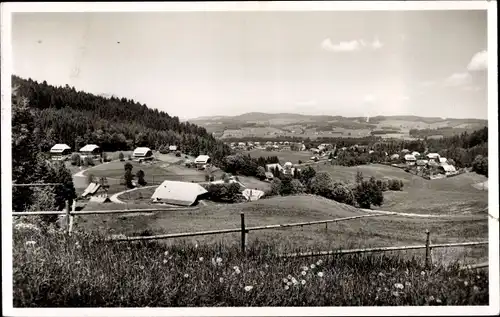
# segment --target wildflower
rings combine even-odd
[[[268,266],[270,265],[266,264],[264,266],[266,269],[270,267]]]
[[[141,266],[138,267],[142,270],[144,270],[145,267],[141,265]]]
[[[287,284],[284,288],[286,289],[284,290],[288,290],[289,288],[289,286]]]
[[[165,251],[164,254],[166,256],[168,256],[169,252],[167,251]]]
[[[188,278],[189,276],[189,274],[185,273],[184,276],[184,278]]]
[[[81,264],[81,261],[79,260],[74,263],[78,265]]]
[[[438,303],[442,303],[441,299],[437,298],[436,301]]]
[[[287,286],[291,286],[292,284],[292,282],[287,282],[287,284],[286,282]]]
[[[36,241],[28,241],[24,244],[28,246],[32,246],[36,244]]]
[[[323,272],[318,272],[317,274],[319,278],[320,276],[320,278],[324,276],[324,273]]]
[[[169,261],[166,259],[164,259],[163,262],[165,264]]]
[[[195,246],[196,250],[198,247],[198,243],[196,243]]]
[[[392,295],[396,297],[399,297],[399,292],[398,291],[394,291],[393,293],[392,291]]]
[[[238,275],[242,272],[238,269],[239,270],[235,270],[235,273]]]
[[[435,300],[434,296],[431,295],[428,299],[428,300],[432,302],[433,301]]]
[[[395,288],[400,289],[404,289],[404,285],[400,283],[395,283],[394,286]]]
[[[421,273],[421,276],[425,276],[426,272],[425,274],[425,271],[421,271],[420,275]]]
[[[309,267],[308,266],[304,266],[303,269],[303,271],[308,271]]]
[[[321,259],[317,261],[316,264],[318,266],[320,266],[323,262]]]
[[[394,272],[395,272],[395,268],[391,268],[391,271]]]
[[[468,286],[468,281],[464,281],[464,285],[467,286]]]
[[[224,281],[224,280],[221,276],[219,279],[220,283],[223,283]]]
[[[233,268],[236,272],[237,270],[238,272],[239,268],[238,266],[234,266]]]
[[[385,274],[382,272],[381,272],[377,275],[380,277],[385,277]]]
[[[381,288],[379,286],[377,289],[377,292],[380,292],[381,290]]]
[[[293,277],[289,274],[287,277],[290,281]]]
[[[304,285],[306,284],[306,281],[305,280],[301,280],[301,284]]]
[[[288,282],[287,278],[284,278],[283,281],[284,283],[288,283]]]
[[[406,276],[407,275],[409,275],[409,270],[407,268],[405,271]]]
[[[245,285],[244,290],[248,292],[252,290],[253,288],[253,286],[249,285],[250,286],[246,286]]]
[[[292,282],[294,285],[298,284],[298,281],[294,278],[293,277]]]
[[[259,274],[263,276],[264,275],[266,274],[262,271],[259,271]]]
[[[81,245],[77,244],[79,245],[76,245],[76,249],[81,249],[82,248]]]
[[[306,271],[302,271],[301,274],[302,275],[304,276],[308,273]]]
[[[202,257],[200,257],[199,260],[201,262],[203,262],[204,258]]]
[[[407,287],[411,287],[411,283],[409,282],[405,282],[405,286]]]
[[[313,269],[317,266],[315,264],[311,264],[310,267],[312,269]]]
[[[477,292],[479,291],[479,287],[478,286],[474,286],[473,289],[476,293]]]

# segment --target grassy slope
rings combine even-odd
[[[312,155],[311,152],[305,151],[277,151],[255,150],[245,151],[244,150],[243,154],[249,154],[253,157],[257,158],[261,156],[263,157],[272,156],[278,156],[281,164],[283,164],[286,162],[291,162],[294,164],[298,164],[298,160],[305,162],[309,160]]]
[[[373,176],[378,179],[389,178],[401,179],[404,183],[403,191],[397,192],[388,191],[384,195],[384,204],[378,209],[388,210],[398,212],[423,213],[436,213],[441,214],[475,212],[488,206],[488,195],[487,191],[482,191],[475,188],[471,185],[483,181],[487,178],[475,173],[468,173],[449,178],[436,180],[426,180],[420,177],[405,172],[398,168],[384,165],[376,164],[353,167],[335,166],[327,164],[317,164],[318,171],[328,171],[335,181],[339,181],[354,182],[355,176],[357,171],[363,172],[363,176],[367,178]]]
[[[318,197],[310,196],[295,196],[291,197],[277,197],[248,203],[229,205],[216,205],[200,206],[200,210],[163,212],[147,215],[101,215],[78,217],[75,222],[77,227],[113,234],[123,233],[127,235],[140,235],[145,229],[154,234],[186,232],[233,228],[238,228],[240,224],[240,213],[244,211],[246,226],[254,226],[330,219],[364,214],[354,208]],[[425,240],[425,230],[430,229],[433,242],[439,243],[444,242],[472,241],[486,239],[488,231],[485,214],[473,216],[463,216],[452,220],[440,219],[424,219],[387,216],[353,220],[329,225],[327,231],[324,225],[307,226],[303,227],[249,232],[249,241],[259,240],[275,244],[277,248],[323,249],[418,244],[423,244]],[[455,248],[452,253],[446,254],[444,260],[460,259],[469,262],[475,260],[485,260],[487,256],[487,247],[477,248]],[[213,243],[223,241],[228,244],[239,244],[240,234],[219,235],[194,237],[186,240]],[[168,244],[178,243],[178,239],[164,241]],[[440,258],[443,252],[435,250],[436,258]],[[121,209],[125,206],[121,205],[107,208]],[[422,255],[421,250],[405,254],[417,254]],[[98,207],[89,206],[85,209]]]

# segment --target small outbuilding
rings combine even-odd
[[[94,144],[88,144],[81,148],[79,152],[83,155],[86,156],[96,156],[100,154],[102,152],[100,147]]]
[[[195,160],[194,162],[198,168],[204,168],[206,164],[210,164],[211,160],[211,158],[207,155],[199,155]]]
[[[151,149],[147,147],[139,147],[134,150],[133,155],[134,159],[141,161],[144,160],[148,160],[153,158],[153,153]]]
[[[176,145],[170,145],[169,147],[169,151],[174,152],[178,150],[176,149],[178,149]]]
[[[50,150],[50,154],[52,159],[55,160],[60,160],[65,159],[63,158],[71,153],[71,149],[68,145],[64,144],[55,144]]]

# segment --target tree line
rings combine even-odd
[[[63,87],[57,87],[47,84],[44,80],[41,84],[31,79],[23,79],[17,76],[12,76],[12,84],[18,87],[18,93],[29,100],[29,106],[35,113],[35,128],[33,134],[39,151],[46,152],[56,143],[65,143],[77,150],[87,144],[97,144],[105,151],[132,150],[136,147],[145,146],[156,149],[163,145],[177,145],[183,152],[196,156],[200,154],[206,154],[211,156],[214,163],[220,162],[230,151],[229,147],[222,142],[217,140],[203,128],[188,122],[180,122],[178,117],[172,117],[165,112],[154,109],[150,109],[145,105],[130,99],[113,97],[109,98],[95,95],[81,91],[67,85]]]

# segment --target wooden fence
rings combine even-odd
[[[325,230],[328,230],[328,223],[333,223],[371,217],[387,216],[387,213],[381,213],[348,217],[324,220],[282,224],[277,224],[261,226],[247,227],[245,223],[245,216],[243,212],[240,214],[241,220],[240,228],[220,229],[216,230],[193,232],[180,233],[146,236],[140,236],[113,238],[106,239],[110,242],[141,241],[180,238],[211,235],[217,234],[240,233],[241,237],[241,250],[244,254],[246,250],[248,233],[251,231],[266,230],[325,224]],[[358,249],[312,252],[283,254],[278,256],[286,258],[354,254],[374,252],[385,252],[420,249],[425,249],[425,264],[428,269],[431,265],[431,250],[437,248],[464,247],[470,246],[487,245],[489,241],[463,242],[459,243],[431,244],[430,236],[430,232],[426,229],[426,241],[425,245],[404,246],[394,246]],[[12,212],[12,216],[60,215],[66,215],[67,232],[70,236],[73,225],[73,216],[78,215],[113,214],[136,213],[142,213],[168,211],[196,210],[199,207],[194,207],[143,209],[107,210],[85,211],[75,211],[76,204],[73,201],[71,211],[67,200],[64,211],[44,211],[22,212]],[[462,269],[474,269],[487,267],[488,263],[464,266]],[[55,186],[63,184],[15,184],[12,186]]]

